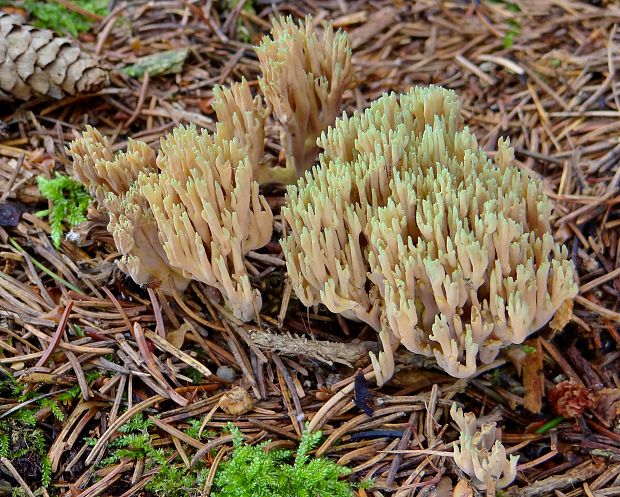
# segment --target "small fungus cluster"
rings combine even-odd
[[[127,152],[113,156],[108,143],[95,129],[89,128],[80,139],[73,142],[69,150],[74,159],[74,168],[78,177],[89,185],[110,216],[108,228],[122,257],[117,265],[140,285],[158,281],[165,292],[183,291],[191,279],[200,281],[218,289],[226,299],[235,316],[243,320],[250,320],[261,307],[261,294],[251,286],[243,258],[247,252],[261,247],[270,241],[273,227],[273,215],[253,176],[252,164],[238,140],[223,138],[219,133],[211,134],[194,126],[181,126],[161,141],[158,155],[142,142],[130,141]]]
[[[175,290],[184,291],[190,281],[182,275],[182,271],[173,267],[169,262],[161,243],[153,214],[148,208],[148,203],[136,182],[140,174],[156,171],[156,153],[144,143],[130,139],[126,152],[114,154],[108,139],[91,127],[87,127],[80,138],[72,142],[68,151],[73,160],[74,176],[87,185],[101,208],[109,213],[108,231],[112,234],[116,246],[121,255],[116,264],[139,285],[146,285],[158,280],[163,290],[169,293]]]
[[[499,431],[495,422],[482,424],[479,431],[477,427],[477,419],[473,413],[465,413],[453,403],[450,414],[459,428],[460,434],[459,441],[454,443],[454,460],[457,466],[472,479],[474,486],[480,490],[497,489],[506,488],[517,476],[517,464],[519,456],[511,455],[508,459],[505,448],[499,439]]]

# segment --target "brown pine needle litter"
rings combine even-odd
[[[462,474],[452,456],[459,429],[449,414],[454,401],[483,423],[496,422],[508,455],[519,455],[516,480],[501,492],[507,496],[620,496],[620,78],[616,70],[620,62],[620,5],[611,1],[472,1],[390,0],[252,1],[252,10],[231,2],[137,0],[129,5],[113,1],[110,14],[81,40],[110,67],[110,86],[95,94],[5,103],[0,108],[0,204],[12,222],[0,223],[0,433],[29,415],[42,432],[44,453],[1,457],[0,489],[12,484],[29,496],[39,488],[44,464],[49,464],[50,484],[41,495],[126,496],[145,494],[162,463],[138,456],[109,461],[123,426],[137,415],[149,421],[150,443],[180,468],[205,463],[209,473],[201,492],[208,496],[219,466],[231,455],[232,439],[225,426],[232,420],[249,443],[271,440],[270,447],[295,447],[307,423],[325,434],[315,453],[352,468],[351,482],[373,481],[355,492],[360,496],[484,495],[491,492],[456,483]],[[259,62],[253,50],[277,13],[300,18],[312,13],[317,24],[328,18],[350,35],[354,81],[343,97],[346,112],[365,108],[385,91],[406,92],[411,86],[435,84],[456,90],[463,104],[463,117],[491,157],[499,137],[510,136],[518,167],[541,179],[555,209],[551,222],[575,264],[581,289],[573,304],[524,344],[509,348],[470,378],[455,380],[435,367],[432,360],[398,350],[395,377],[378,390],[367,354],[379,350],[376,333],[367,326],[302,306],[285,280],[281,247],[283,188],[276,186],[261,189],[275,216],[273,240],[245,260],[248,276],[264,297],[259,324],[243,323],[226,311],[217,291],[193,281],[184,295],[168,296],[159,288],[140,289],[113,263],[119,256],[106,229],[107,217],[93,211],[56,250],[50,241],[48,221],[33,214],[48,207],[36,187],[36,176],[71,171],[65,148],[89,123],[111,139],[113,150],[125,149],[130,136],[157,148],[160,138],[181,123],[214,130],[213,85],[246,79],[255,92]],[[190,53],[173,74],[132,77],[123,70],[145,56],[185,48]],[[222,410],[220,399],[237,386],[250,395],[237,417]],[[266,128],[266,151],[278,161],[281,151],[276,130]],[[364,374],[370,390],[355,391]],[[363,395],[364,412],[353,401]]]

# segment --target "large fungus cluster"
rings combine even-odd
[[[251,286],[244,259],[248,252],[263,247],[271,240],[273,221],[271,209],[259,191],[259,183],[291,183],[309,167],[316,158],[316,137],[333,123],[339,111],[343,93],[351,78],[351,55],[348,39],[342,32],[335,33],[328,22],[321,36],[315,30],[309,17],[297,25],[290,19],[275,19],[271,37],[265,37],[257,50],[264,74],[260,81],[268,106],[259,95],[253,95],[246,79],[228,86],[215,88],[213,106],[218,120],[214,133],[181,126],[162,139],[158,154],[146,144],[129,139],[127,152],[113,153],[109,141],[90,126],[69,148],[76,177],[88,186],[102,209],[109,213],[109,230],[121,255],[117,265],[139,285],[159,285],[166,293],[183,292],[191,280],[197,280],[218,289],[237,318],[248,322],[258,314],[262,303],[260,292]],[[272,167],[265,153],[265,126],[272,109],[282,126],[282,138],[286,155],[286,167]]]
[[[475,136],[463,125],[456,93],[433,86],[426,88],[415,88],[405,95],[383,95],[364,112],[342,117],[317,141],[322,150],[320,165],[289,189],[283,215],[291,230],[282,242],[289,274],[298,297],[307,307],[321,303],[333,312],[365,322],[380,332],[385,351],[378,358],[372,357],[380,384],[393,373],[392,347],[401,344],[413,352],[435,357],[440,367],[453,376],[466,377],[476,372],[477,362],[490,363],[504,345],[519,343],[550,320],[560,305],[577,294],[573,265],[567,258],[567,249],[553,241],[549,223],[551,204],[543,193],[542,184],[512,164],[513,152],[506,141],[500,139],[494,163],[478,146]]]
[[[159,284],[165,292],[183,291],[191,279],[201,281],[220,290],[236,317],[246,321],[255,316],[261,306],[260,292],[252,289],[244,263],[244,255],[249,251],[262,247],[271,240],[273,217],[267,202],[258,192],[258,184],[253,180],[252,165],[238,139],[225,139],[218,133],[199,132],[194,126],[181,126],[161,141],[158,155],[142,142],[130,141],[127,152],[113,155],[107,140],[91,127],[68,150],[73,157],[76,175],[89,186],[111,218],[107,229],[112,233],[117,249],[124,255],[117,264],[139,284]]]
[[[218,119],[214,133],[180,126],[163,140],[157,153],[144,144],[130,139],[127,152],[114,155],[107,140],[91,127],[69,147],[77,177],[86,183],[110,217],[109,229],[122,256],[119,266],[141,285],[158,281],[167,292],[183,291],[190,280],[197,280],[219,289],[236,317],[247,321],[255,317],[261,306],[261,294],[251,286],[244,257],[250,251],[263,247],[271,240],[273,217],[267,202],[259,193],[259,183],[299,181],[288,189],[283,215],[289,233],[281,241],[293,289],[304,305],[323,304],[331,311],[366,323],[378,331],[385,350],[372,360],[380,385],[389,378],[394,370],[393,349],[401,344],[413,352],[434,357],[441,368],[456,378],[473,375],[479,362],[491,363],[501,347],[520,342],[549,321],[561,304],[578,293],[566,248],[554,242],[549,223],[551,207],[540,182],[515,166],[508,141],[500,140],[493,162],[479,146],[473,134],[464,126],[456,93],[439,87],[415,88],[405,95],[383,95],[365,111],[336,119],[344,90],[351,81],[351,55],[347,36],[326,25],[321,37],[313,29],[309,18],[299,24],[280,19],[257,49],[262,73],[258,85],[265,96],[253,95],[247,80],[215,90],[213,106]],[[282,145],[287,157],[287,167],[272,167],[273,160],[265,152],[266,125],[272,112],[281,126]]]

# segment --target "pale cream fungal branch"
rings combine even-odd
[[[262,304],[260,292],[252,287],[246,270],[244,257],[247,252],[263,247],[271,240],[273,215],[265,199],[258,191],[258,183],[253,180],[252,164],[237,139],[228,140],[216,133],[211,135],[204,130],[198,132],[194,126],[180,126],[166,139],[162,139],[160,156],[156,159],[161,172],[140,175],[138,182],[156,220],[164,250],[172,266],[182,271],[186,277],[201,281],[218,289],[237,318],[247,321],[255,317]]]
[[[297,25],[290,17],[274,19],[270,38],[265,36],[256,50],[263,75],[259,80],[260,86],[276,117],[283,126],[282,143],[286,152],[288,167],[293,167],[300,177],[313,165],[318,151],[316,141],[320,134],[333,124],[340,112],[342,96],[352,78],[351,51],[348,36],[342,30],[335,33],[330,23],[325,24],[323,34],[319,37],[309,16]]]
[[[376,380],[378,385],[381,386],[393,376],[395,370],[394,349],[398,347],[398,342],[396,339],[396,344],[393,344],[394,339],[394,335],[390,333],[388,329],[384,328],[379,332],[379,336],[383,350],[376,355],[372,352],[369,352],[369,356],[375,372]]]
[[[155,153],[147,144],[129,138],[127,151],[114,154],[109,140],[96,129],[87,125],[81,137],[71,142],[67,149],[68,153],[73,160],[73,171],[76,178],[86,185],[99,202],[103,203],[108,193],[121,194],[128,191],[140,172],[156,170]]]
[[[127,151],[113,154],[109,141],[94,128],[88,126],[81,136],[70,144],[68,151],[73,160],[73,168],[75,176],[89,187],[92,194],[96,196],[100,206],[109,213],[108,231],[112,234],[116,246],[121,255],[116,264],[139,285],[159,285],[164,292],[184,291],[190,281],[180,271],[171,266],[160,242],[157,227],[144,197],[135,182],[140,173],[156,172],[156,156],[154,151],[145,143],[129,139]]]
[[[155,220],[144,197],[140,192],[138,188],[134,183],[125,194],[117,195],[109,192],[104,202],[110,217],[108,231],[112,234],[116,247],[123,256],[116,262],[120,269],[127,274],[139,285],[150,285],[157,283],[165,293],[178,292],[184,292],[190,280],[185,277],[181,271],[171,266],[160,241]]]
[[[479,363],[487,364],[494,360],[502,347],[520,342],[549,322],[563,303],[577,295],[576,273],[566,248],[553,240],[549,223],[551,204],[543,192],[543,184],[512,164],[513,152],[507,140],[499,140],[495,163],[488,158],[462,120],[459,101],[454,92],[435,86],[412,89],[405,95],[384,95],[363,112],[340,118],[317,140],[323,151],[319,165],[289,188],[282,214],[289,227],[289,235],[281,242],[294,291],[305,305],[324,304],[330,311],[368,323],[379,332],[386,332],[412,352],[434,357],[440,367],[456,378],[474,375]],[[389,378],[378,358],[373,363],[381,383]],[[385,354],[382,358],[388,369],[393,370]]]
[[[263,160],[265,140],[265,121],[270,112],[263,106],[262,98],[258,95],[253,98],[248,81],[244,77],[241,82],[237,82],[227,87],[218,86],[214,87],[214,99],[212,105],[218,119],[217,128],[218,135],[227,140],[237,139],[242,147],[246,152],[255,173]]]
[[[472,479],[474,486],[480,490],[491,490],[490,495],[495,495],[494,489],[506,488],[517,476],[517,463],[520,456],[512,455],[508,458],[504,447],[500,440],[500,433],[495,422],[483,424],[478,431],[476,416],[472,413],[464,413],[462,409],[453,404],[449,413],[459,428],[460,434],[459,441],[453,442],[454,452],[454,461],[459,468]]]
[[[212,105],[218,120],[216,131],[219,136],[227,140],[237,139],[247,155],[253,171],[254,178],[259,184],[274,183],[290,184],[296,180],[296,174],[292,164],[284,168],[271,166],[265,157],[265,122],[270,113],[264,105],[260,95],[253,96],[248,82],[243,78],[241,82],[237,82],[227,87],[215,86],[214,91],[214,99]]]

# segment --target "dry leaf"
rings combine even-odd
[[[612,426],[613,422],[620,419],[620,389],[614,388],[604,388],[597,392],[598,399],[595,408],[596,412],[601,416],[608,426]]]
[[[430,493],[428,497],[451,497],[453,488],[451,478],[443,476],[440,480]]]
[[[182,349],[184,342],[186,334],[190,330],[190,326],[186,323],[184,323],[176,330],[171,332],[166,335],[166,340],[173,346],[179,349]]]
[[[555,313],[554,318],[550,321],[549,326],[554,332],[559,332],[569,323],[572,318],[573,314],[573,306],[574,302],[573,299],[568,299],[563,302]]]
[[[466,480],[461,478],[456,485],[452,493],[452,497],[473,497],[473,490],[471,484]]]
[[[218,405],[223,411],[234,416],[239,416],[244,414],[251,410],[253,406],[253,402],[249,394],[244,388],[238,386],[225,393],[220,399]]]

